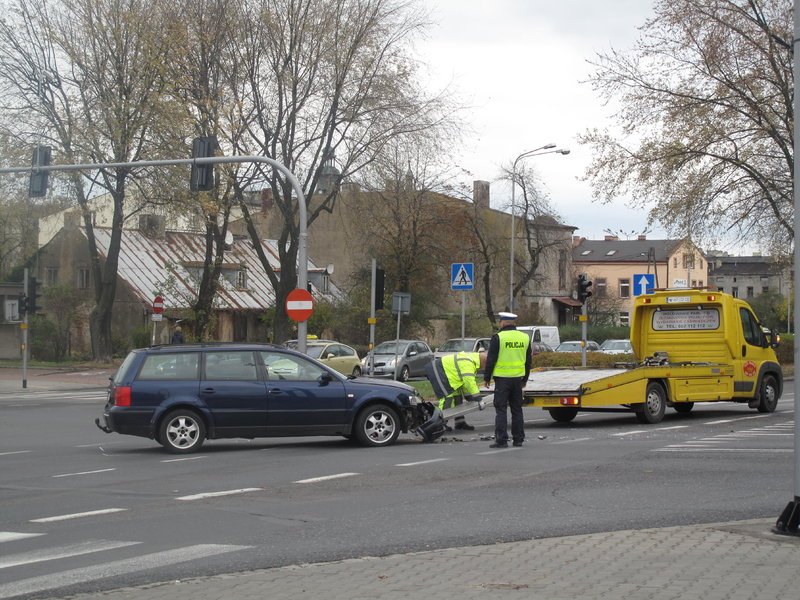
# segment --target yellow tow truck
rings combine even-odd
[[[630,337],[634,353],[640,362],[615,364],[613,368],[545,368],[532,370],[524,390],[526,404],[544,408],[557,422],[569,422],[581,411],[633,411],[640,422],[653,424],[661,421],[668,406],[687,414],[697,402],[741,402],[761,412],[774,412],[783,389],[783,375],[774,350],[778,345],[778,333],[763,328],[748,303],[725,293],[694,288],[658,290],[635,298]]]

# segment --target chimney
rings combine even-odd
[[[585,238],[579,235],[573,235],[572,238],[572,245],[573,247],[577,247]]]
[[[147,237],[154,239],[163,239],[165,236],[165,217],[161,215],[147,214],[143,214],[139,216],[139,231]]]
[[[268,212],[274,205],[274,201],[271,188],[262,188],[260,192],[261,208],[261,212]]]
[[[644,241],[647,239],[645,234],[639,234],[637,238],[640,241]]]
[[[473,183],[473,203],[479,208],[488,209],[490,204],[490,184],[488,181],[476,180]]]
[[[619,241],[619,240],[618,236],[612,235],[607,235],[604,237],[604,241]]]

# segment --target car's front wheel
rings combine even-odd
[[[398,413],[391,407],[383,405],[375,405],[366,408],[357,416],[354,434],[360,444],[366,446],[387,446],[393,444],[399,436],[401,428]]]
[[[758,406],[758,411],[764,413],[771,413],[775,411],[778,403],[778,391],[776,379],[771,375],[764,375],[760,389],[760,398]]]
[[[181,408],[168,413],[161,421],[158,434],[158,440],[168,452],[179,454],[189,453],[199,450],[205,440],[206,430],[203,421],[195,411]]]
[[[410,371],[409,367],[406,365],[402,367],[398,376],[398,381],[405,382],[409,380],[410,376]]]

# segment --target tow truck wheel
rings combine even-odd
[[[666,402],[666,398],[663,388],[658,383],[652,382],[647,385],[645,400],[636,410],[636,416],[639,422],[647,424],[655,424],[661,422],[665,414]]]
[[[362,410],[357,419],[354,434],[359,443],[364,446],[387,446],[393,444],[400,434],[400,422],[397,412],[391,407],[384,405],[374,405]]]
[[[687,413],[691,412],[694,406],[694,402],[680,402],[673,405],[674,410],[679,413]]]
[[[775,411],[778,401],[778,396],[776,380],[772,375],[764,375],[760,389],[760,401],[757,410],[763,413],[771,413]]]
[[[575,408],[551,408],[547,410],[550,414],[551,418],[557,422],[564,423],[571,422],[577,416],[578,410]]]

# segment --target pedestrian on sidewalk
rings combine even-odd
[[[443,410],[463,403],[465,399],[469,401],[479,401],[480,397],[476,377],[477,371],[486,365],[486,352],[474,352],[468,353],[463,351],[434,359],[426,368],[426,375],[439,402],[439,408]],[[455,418],[454,429],[459,430],[475,430],[474,426],[467,423],[463,415]],[[445,431],[453,431],[450,427],[445,424]]]
[[[180,325],[177,325],[173,333],[170,344],[184,344],[184,337],[182,333],[182,329]]]
[[[486,387],[494,377],[495,435],[495,441],[489,447],[494,448],[508,448],[508,408],[511,413],[511,432],[514,446],[522,446],[525,439],[523,409],[523,387],[528,377],[532,364],[532,357],[530,349],[530,339],[526,333],[516,330],[515,322],[518,315],[508,312],[498,312],[500,329],[490,340],[484,377]]]

